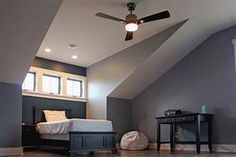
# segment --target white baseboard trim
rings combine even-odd
[[[0,156],[10,156],[23,155],[23,147],[11,147],[7,148],[0,148]]]
[[[215,144],[217,145],[213,145],[213,152],[217,152],[232,153],[236,153],[236,145],[224,144]],[[194,151],[196,151],[196,147],[195,145],[183,144],[177,144],[176,146],[176,150]],[[170,145],[168,144],[161,144],[161,150],[170,150]],[[155,143],[149,143],[149,149],[157,149],[157,144]],[[209,151],[208,146],[206,145],[201,145],[201,151],[207,151],[205,152]]]

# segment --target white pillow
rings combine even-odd
[[[65,113],[65,111],[59,111],[47,110],[43,110],[45,117],[46,121],[49,122],[58,121],[67,120]]]

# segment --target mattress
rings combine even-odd
[[[40,137],[41,139],[45,139],[56,140],[69,141],[69,134],[41,134]]]
[[[42,122],[37,124],[37,131],[41,134],[45,134],[49,135],[56,134],[68,134],[69,131],[83,131],[102,132],[108,132],[113,130],[112,123],[111,121],[106,120],[102,120],[84,119],[67,119],[67,120],[51,122]]]

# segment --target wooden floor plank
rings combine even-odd
[[[214,153],[210,154],[206,152],[202,153],[199,155],[198,155],[194,152],[182,152],[171,153],[167,151],[157,152],[154,150],[148,150],[144,151],[119,151],[118,154],[104,153],[94,153],[93,155],[89,155],[89,156],[94,157],[236,157],[236,154],[224,153]],[[66,153],[51,152],[43,151],[25,151],[23,157],[65,157],[67,156]]]

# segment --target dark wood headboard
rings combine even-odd
[[[66,116],[67,118],[71,118],[70,114],[72,110],[70,109],[63,108],[61,109],[45,108],[39,108],[34,106],[33,109],[33,124],[35,125],[40,122],[45,122],[46,120],[44,115],[43,110],[49,110],[60,111],[64,111],[66,112]]]

